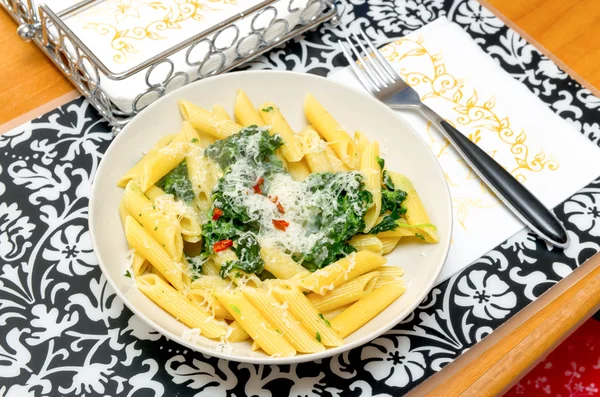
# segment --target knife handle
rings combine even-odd
[[[506,206],[524,223],[539,236],[551,244],[560,248],[566,248],[569,243],[569,237],[564,227],[551,211],[544,206],[523,184],[518,181],[495,160],[426,105],[418,108],[439,127],[454,147],[476,173]]]

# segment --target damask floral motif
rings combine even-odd
[[[6,202],[0,202],[0,258],[6,261],[12,261],[17,260],[23,257],[27,251],[32,245],[30,238],[35,227],[35,224],[31,223],[29,216],[23,216],[23,212],[16,203],[7,204]]]
[[[569,221],[576,225],[579,230],[589,233],[594,236],[600,236],[600,194],[578,194],[565,203],[565,211]]]
[[[456,20],[459,24],[466,25],[471,30],[476,33],[483,34],[493,34],[499,31],[504,25],[502,21],[476,1],[474,0],[469,0],[460,4],[456,16]]]
[[[378,22],[386,33],[398,33],[405,32],[407,29],[412,30],[416,29],[436,19],[437,11],[443,7],[443,0],[412,0],[396,1],[392,2],[387,0],[374,0],[369,2],[370,8],[368,15]]]
[[[84,275],[92,270],[96,263],[96,260],[88,231],[82,225],[70,225],[54,234],[50,240],[51,248],[44,249],[43,258],[49,261],[58,263],[57,268],[61,273],[70,276],[74,274],[79,275]]]
[[[364,363],[365,369],[370,372],[377,381],[382,381],[389,386],[398,387],[403,387],[421,378],[424,374],[426,363],[423,354],[417,351],[411,350],[411,343],[409,338],[405,336],[402,336],[392,339],[385,337],[378,338],[366,347],[362,349],[361,358]]]
[[[477,317],[488,320],[505,318],[516,305],[517,297],[515,293],[509,290],[508,284],[503,281],[495,274],[490,274],[483,270],[475,270],[462,276],[458,283],[458,288],[459,292],[455,295],[455,302],[459,305],[465,307],[472,307],[473,314]]]

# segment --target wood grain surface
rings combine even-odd
[[[596,255],[551,289],[516,315],[462,356],[411,392],[408,397],[426,396],[431,397],[444,396],[479,397],[491,397],[500,395],[507,390],[540,361],[582,323],[600,308],[599,296],[600,288],[600,255]]]
[[[600,97],[600,0],[480,0],[483,4],[537,47],[582,84]]]
[[[0,58],[0,71],[2,78],[0,78],[0,125],[7,122],[73,90],[75,89],[54,65],[39,49],[35,44],[22,41],[16,34],[17,26],[13,19],[0,7],[0,47],[2,51]]]

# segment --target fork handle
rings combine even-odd
[[[419,109],[436,124],[440,127],[444,134],[473,170],[508,208],[522,221],[539,236],[551,244],[560,248],[566,248],[569,243],[569,237],[564,227],[551,211],[544,206],[535,196],[489,155],[447,122],[427,106],[423,105]]]

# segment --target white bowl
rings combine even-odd
[[[260,364],[289,364],[315,360],[335,355],[364,344],[389,330],[407,316],[422,300],[433,286],[443,266],[450,246],[452,219],[451,202],[447,185],[442,171],[435,157],[418,134],[390,109],[372,97],[347,86],[313,75],[274,71],[249,71],[226,74],[202,80],[181,88],[157,101],[144,110],[125,127],[111,144],[99,167],[94,180],[90,202],[89,224],[93,243],[102,271],[119,296],[132,311],[155,329],[172,340],[205,354],[236,361]],[[440,243],[432,245],[413,242],[403,243],[387,256],[388,264],[400,266],[405,270],[406,293],[371,321],[345,339],[344,345],[318,353],[276,358],[251,350],[251,343],[247,341],[222,348],[217,342],[201,337],[193,344],[181,336],[188,328],[157,306],[136,288],[133,280],[123,276],[128,248],[118,213],[118,206],[124,191],[116,186],[117,180],[139,160],[142,151],[148,150],[160,137],[180,130],[182,120],[177,105],[177,99],[184,99],[209,109],[215,104],[221,104],[232,113],[235,94],[238,88],[244,89],[256,106],[267,101],[273,101],[278,105],[293,129],[297,131],[307,124],[303,110],[303,101],[306,93],[312,93],[349,132],[363,131],[369,139],[380,141],[387,168],[406,174],[413,182],[440,236]]]

